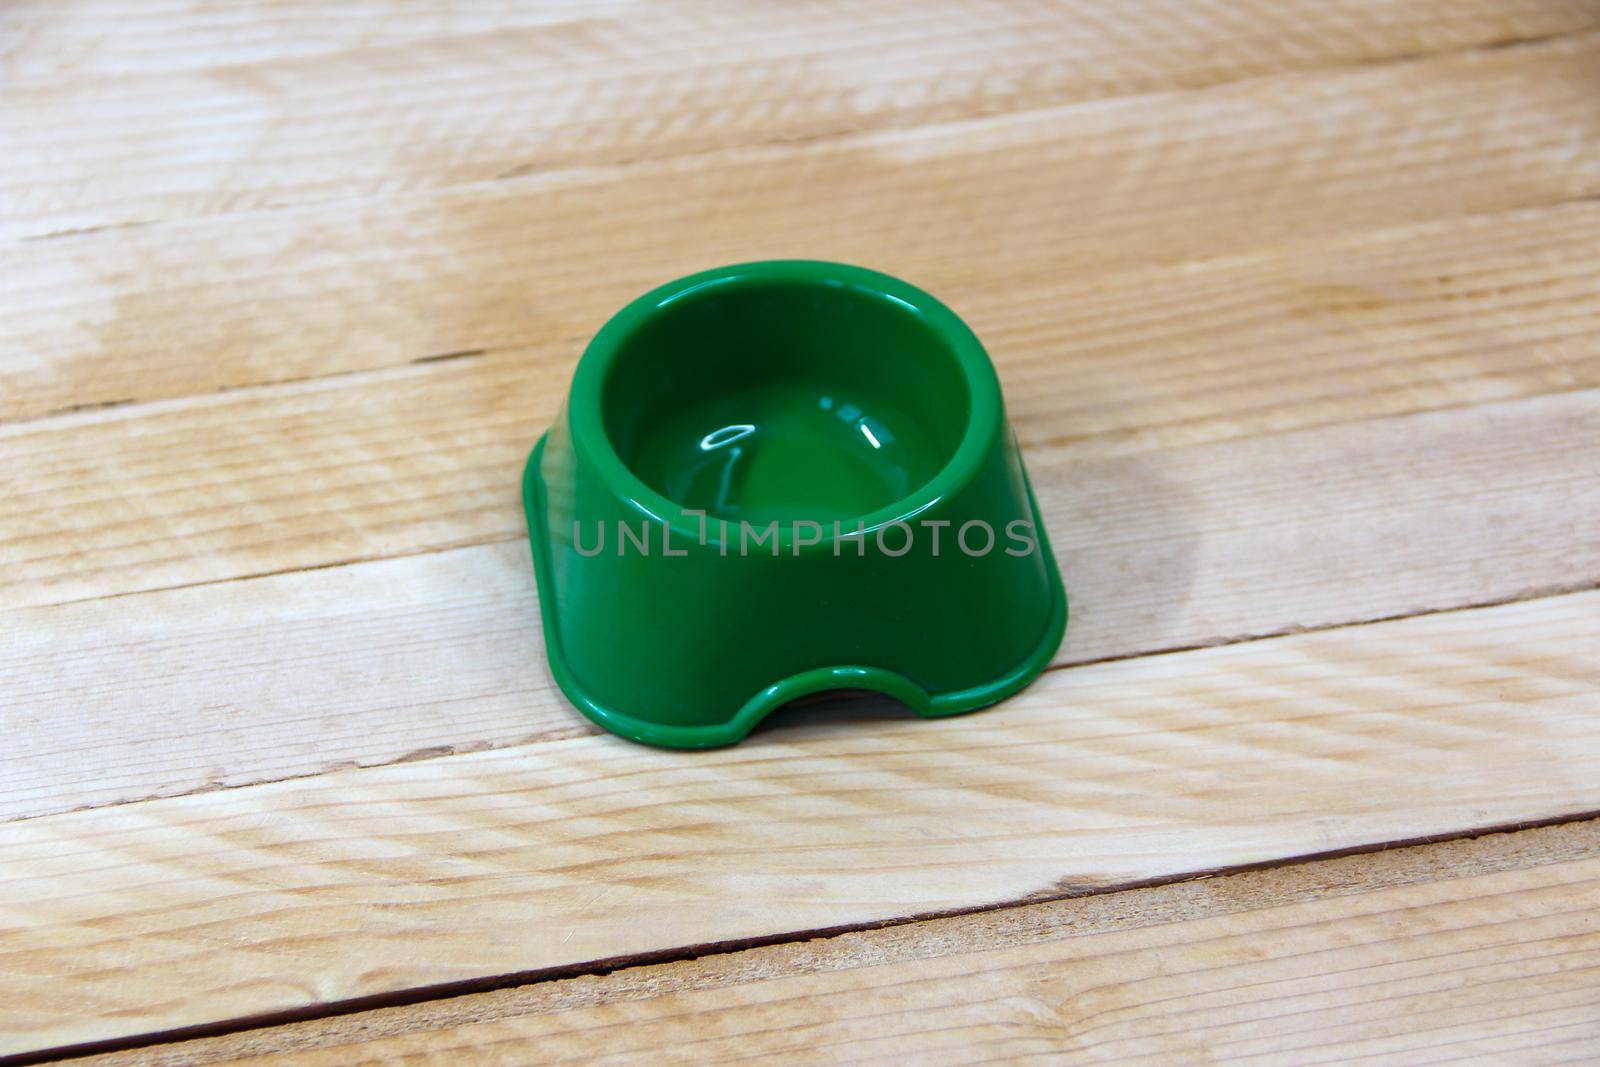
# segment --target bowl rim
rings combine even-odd
[[[956,360],[968,393],[966,425],[957,446],[943,466],[913,492],[844,524],[839,539],[870,535],[896,524],[906,524],[971,483],[992,451],[1005,423],[1002,392],[994,366],[976,335],[954,311],[926,291],[893,276],[859,266],[822,260],[786,259],[740,263],[703,270],[660,285],[629,302],[606,322],[586,347],[575,370],[568,401],[572,447],[632,509],[692,543],[720,546],[718,518],[689,510],[647,485],[615,451],[605,427],[601,399],[618,353],[646,323],[675,302],[716,287],[750,287],[771,282],[847,288],[917,315]],[[821,538],[795,543],[796,521],[778,524],[777,546],[787,553],[831,551],[836,538],[832,526],[824,526]]]

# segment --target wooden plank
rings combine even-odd
[[[1600,203],[1584,203],[1351,236],[1341,242],[1181,267],[995,289],[970,288],[959,302],[996,355],[1018,433],[1037,467],[1042,448],[1062,449],[1062,462],[1095,462],[1109,455],[1600,385],[1600,347],[1595,346]],[[0,605],[48,603],[431,550],[520,536],[522,523],[515,497],[522,461],[560,402],[579,344],[574,343],[0,427]]]
[[[669,5],[678,19],[675,38],[692,37],[697,50],[730,52],[726,28],[706,21],[707,8],[697,3],[647,4],[634,0],[551,0],[534,6],[510,0],[480,0],[453,9],[422,0],[339,0],[338,4],[299,0],[241,3],[224,0],[189,0],[132,8],[120,0],[76,0],[72,5],[16,2],[0,10],[5,39],[0,51],[0,71],[15,81],[195,71],[442,42],[462,49],[475,37],[583,21],[625,34],[627,22]],[[1094,0],[990,5],[989,26],[1032,14],[1042,32],[1064,33],[1061,23],[1076,23],[1077,36],[1061,43],[1077,46],[1063,56],[1083,65],[1118,66],[1123,78],[1114,85],[1125,92],[1157,76],[1196,78],[1208,70],[1239,77],[1278,65],[1370,61],[1392,55],[1501,44],[1595,27],[1597,15],[1587,0],[1508,0],[1406,5],[1387,0],[1351,0],[1315,6],[1146,3],[1131,13]],[[862,13],[822,3],[796,4],[810,22],[785,21],[783,12],[763,12],[770,25],[821,45],[849,42],[851,33],[873,26]],[[885,18],[915,17],[951,28],[973,29],[971,15],[950,4],[935,12],[890,2],[879,6]],[[1098,72],[1092,69],[1075,72],[1091,86]],[[739,12],[717,11],[724,19],[738,19]],[[1098,85],[1111,82],[1103,70]]]
[[[1595,916],[1600,906],[1600,824],[1586,822],[1400,849],[940,919],[317,1020],[87,1058],[81,1067],[168,1067],[240,1062],[303,1066],[447,1059],[452,1063],[602,1062],[647,1050],[656,1060],[888,1058],[893,1062],[968,1062],[1026,1054],[1025,1041],[1061,1061],[1166,1062],[1251,1055],[1268,1062],[1369,1062],[1365,1057],[1437,1062],[1424,1048],[1458,1056],[1522,1053],[1519,1062],[1550,1062],[1598,1044]]]
[[[72,4],[19,1],[0,8],[0,73],[14,84],[29,80],[58,79],[104,80],[115,76],[209,70],[292,59],[325,58],[353,51],[382,49],[574,22],[587,17],[612,17],[640,6],[635,0],[546,0],[536,6],[512,0],[474,0],[473,4],[447,7],[425,0],[341,0],[331,4],[310,0],[185,0],[133,6],[122,0],[73,0]],[[1538,10],[1521,11],[1522,18],[1540,19]],[[1560,19],[1563,13],[1549,11],[1541,17]]]
[[[1299,69],[1539,38],[1600,27],[1600,11],[1584,2],[1460,0],[1202,4],[1156,0],[1134,10],[1105,0],[926,6],[900,0],[861,8],[814,2],[732,9],[711,3],[604,4],[586,12],[565,4],[541,15],[496,8],[453,15],[417,12],[277,12],[266,25],[242,12],[201,19],[179,13],[12,17],[7,72],[61,71],[45,82],[11,81],[3,113],[5,172],[0,176],[1,234],[32,235],[484,180],[540,170],[709,151],[752,142],[793,141],[1138,92],[1208,84]],[[119,63],[136,73],[107,76]]]
[[[798,731],[760,743],[686,757],[596,736],[7,823],[0,831],[0,995],[9,1008],[0,1050],[15,1052],[158,1031],[402,990],[737,939],[759,938],[1101,888],[1149,878],[1600,808],[1600,665],[1600,591],[1059,671],[997,710],[947,722],[889,722],[852,734]]]
[[[1094,281],[1113,271],[1291,244],[1312,247],[1370,229],[1600,195],[1600,101],[1589,76],[1600,58],[1600,34],[1530,46],[1344,71],[1289,75],[1226,86],[836,139],[741,148],[708,156],[539,175],[459,187],[0,246],[0,274],[15,281],[0,293],[0,416],[19,418],[80,406],[182,395],[235,386],[395,365],[447,353],[539,344],[573,354],[609,312],[658,281],[719,262],[774,256],[808,256],[864,262],[911,278],[961,305],[974,293]]]
[[[518,524],[509,456],[503,485],[459,486],[463,500],[482,493],[484,521],[517,540],[457,551],[15,612],[0,648],[0,694],[9,740],[0,753],[0,818],[21,816],[591,732],[554,689],[546,669],[529,562]],[[1060,665],[1450,608],[1594,584],[1600,577],[1600,487],[1593,476],[1600,439],[1600,392],[1588,392],[1126,455],[1087,456],[1081,443],[1034,449],[1029,465],[1074,604]],[[325,549],[346,515],[305,532],[305,544]],[[192,526],[188,546],[198,560],[225,555]]]

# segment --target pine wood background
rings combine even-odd
[[[1600,225],[1600,0],[1114,0],[683,2],[12,0],[0,17],[0,1061],[123,1064],[883,1061],[1551,1063],[1600,1059]],[[980,715],[928,724],[875,700],[794,710],[730,751],[668,754],[602,735],[564,703],[548,677],[517,494],[520,462],[554,414],[583,343],[611,311],[650,285],[707,265],[774,256],[844,259],[902,275],[950,302],[989,345],[1074,605],[1054,667],[1022,695]]]

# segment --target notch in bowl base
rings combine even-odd
[[[832,690],[847,689],[876,691],[908,706],[921,717],[936,718],[960,714],[991,706],[1028,686],[1048,665],[1063,637],[1069,609],[1056,562],[1047,540],[1034,493],[1023,472],[1027,498],[1053,597],[1050,615],[1040,640],[1016,666],[987,683],[957,691],[932,693],[894,670],[862,665],[840,665],[806,670],[781,679],[754,694],[726,722],[696,725],[662,724],[630,716],[593,698],[572,672],[562,651],[550,556],[544,484],[538,471],[548,435],[542,436],[530,454],[523,476],[523,496],[550,671],[562,692],[581,713],[607,731],[642,744],[673,749],[701,749],[721,747],[740,741],[774,710],[800,697]]]

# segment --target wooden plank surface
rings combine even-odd
[[[1179,873],[1600,808],[1600,734],[1600,591],[1052,672],[1003,708],[942,723],[894,720],[851,731],[799,727],[785,740],[688,756],[595,736],[0,824],[0,1001],[10,1006],[4,1052],[72,1044],[411,989],[741,938],[761,938],[1075,892]]]
[[[302,1050],[315,1062],[734,1055],[960,1061],[1040,1052],[1138,1062],[1194,1057],[1556,1060],[1596,1052],[1594,828],[1548,829],[1360,860],[1128,892],[1129,884],[1600,810],[1600,539],[1600,305],[1600,5],[1590,0],[914,4],[727,7],[699,1],[386,6],[83,0],[0,10],[0,647],[0,1056],[356,1010],[370,997],[426,1004],[138,1053],[153,1063]],[[967,316],[994,353],[1075,606],[1057,667],[1022,696],[980,716],[930,725],[873,703],[811,709],[726,752],[671,755],[597,735],[556,697],[544,668],[514,486],[522,457],[553,414],[584,338],[627,297],[690,268],[776,254],[859,260],[923,283]],[[906,926],[727,955],[729,946],[888,922]],[[614,966],[619,975],[550,983],[552,974]]]
[[[228,12],[202,20],[163,10],[129,20],[125,33],[90,34],[92,10],[70,20],[16,11],[5,28],[11,88],[0,116],[7,166],[0,182],[0,236],[26,236],[493,179],[541,170],[670,156],[762,142],[807,140],[869,129],[1044,107],[1100,96],[1195,86],[1283,71],[1534,39],[1600,27],[1600,13],[1585,2],[1441,0],[1407,4],[1370,0],[1320,4],[1146,2],[1135,24],[1110,0],[931,5],[904,0],[861,7],[816,1],[734,8],[709,3],[627,4],[608,1],[586,11],[567,4],[529,15],[504,5],[456,14],[407,12],[271,11],[262,28],[229,26]],[[52,35],[79,37],[52,48]]]
[[[1589,33],[1528,46],[1343,70],[1299,73],[1223,86],[803,142],[742,147],[712,156],[532,175],[495,182],[0,245],[0,272],[16,280],[0,293],[0,417],[32,416],[78,406],[175,396],[232,386],[396,365],[449,353],[537,344],[570,359],[607,314],[662,279],[721,262],[789,255],[863,262],[915,280],[964,308],[969,292],[1091,282],[1116,269],[1212,258],[1275,245],[1335,242],[1363,229],[1529,207],[1600,195],[1600,35]]]
[[[1585,1062],[1600,1039],[1600,824],[1584,822],[992,911],[501,990],[91,1058],[82,1067],[167,1067],[222,1062],[301,1067],[379,1063],[656,1062],[764,1061],[970,1063],[1043,1055],[1055,1062],[1439,1063],[1469,1057],[1491,1062]]]
[[[14,817],[592,732],[556,691],[546,669],[527,548],[517,527],[514,449],[498,446],[503,479],[483,478],[479,516],[512,542],[275,576],[246,582],[87,601],[11,614],[16,638],[0,649],[0,691],[22,727],[0,754],[0,815]],[[1584,588],[1600,581],[1600,489],[1600,393],[1589,391],[1188,446],[1095,456],[1083,441],[1032,449],[1028,464],[1075,608],[1057,666]],[[354,516],[332,512],[322,524],[301,523],[299,546],[326,553]],[[190,570],[228,558],[222,545],[208,554],[197,530],[175,544],[197,554],[176,562]],[[439,499],[459,505],[469,488],[441,476]],[[83,589],[102,579],[84,560],[73,559]],[[369,544],[392,534],[375,525]]]
[[[1032,465],[1101,459],[1104,455],[1600,385],[1600,357],[1592,345],[1600,204],[1585,203],[1380,232],[1278,253],[1255,253],[1217,262],[988,291],[973,288],[963,307],[995,353],[1023,444],[1043,453]],[[40,604],[425,551],[520,536],[523,523],[514,499],[521,463],[559,404],[580,345],[577,341],[442,363],[0,426],[0,487],[9,501],[0,521],[0,605]]]

